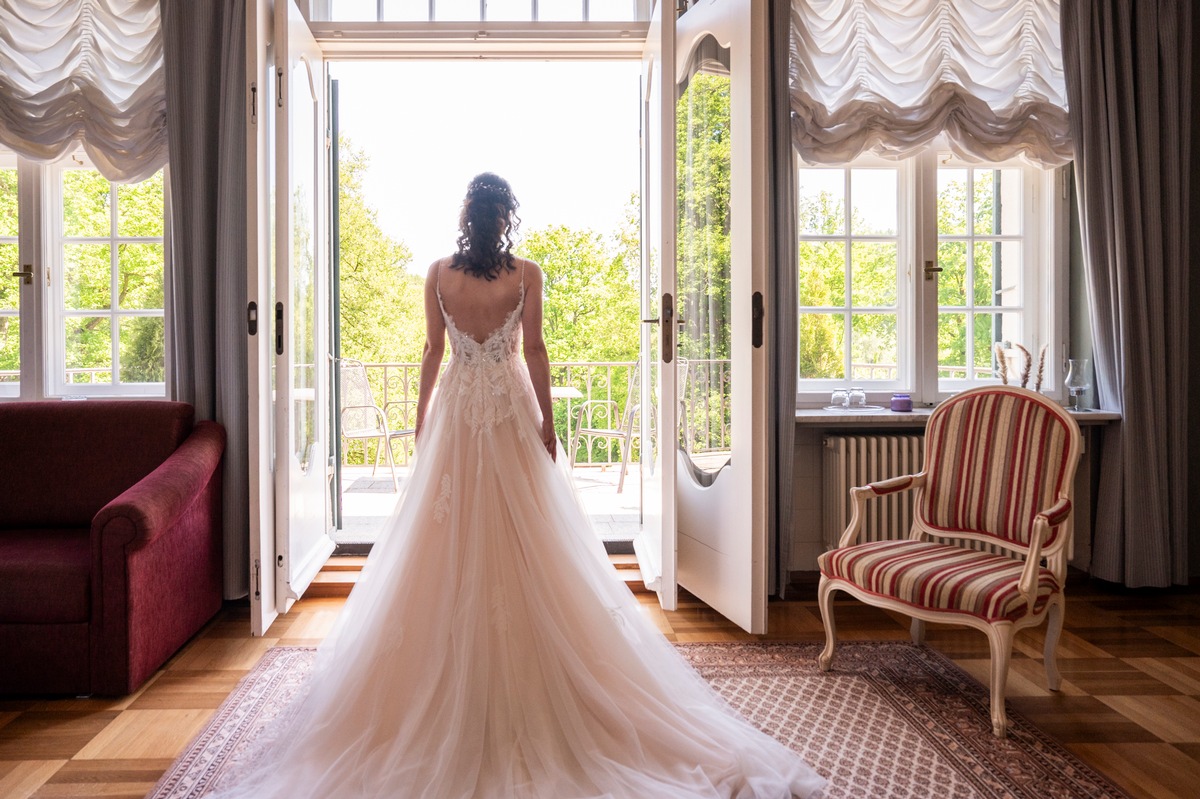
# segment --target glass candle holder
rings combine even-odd
[[[1090,387],[1089,359],[1083,358],[1081,359],[1069,359],[1067,375],[1064,383],[1070,398],[1069,409],[1078,412],[1088,411],[1081,403],[1083,396]]]

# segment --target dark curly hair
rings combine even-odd
[[[484,172],[470,180],[460,214],[459,225],[460,235],[457,240],[457,250],[450,264],[451,268],[461,269],[474,276],[493,281],[504,269],[515,270],[512,237],[521,221],[515,213],[519,205],[507,181],[493,173]]]

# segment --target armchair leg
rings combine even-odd
[[[393,491],[398,491],[398,482],[395,463],[390,438],[385,438],[384,442],[386,449],[386,460],[391,472],[393,487]]]
[[[990,714],[995,737],[1004,739],[1007,732],[1007,717],[1005,707],[1005,697],[1007,677],[1014,635],[1014,627],[1010,624],[990,625],[987,632],[991,654],[990,689]]]
[[[1061,684],[1061,676],[1058,669],[1056,659],[1056,651],[1063,627],[1064,621],[1064,609],[1061,597],[1051,600],[1047,616],[1047,629],[1045,634],[1044,651],[1044,664],[1048,689],[1052,691],[1059,691]]]
[[[925,633],[925,622],[917,618],[912,618],[910,626],[910,635],[914,644],[919,645],[923,644]]]
[[[629,463],[631,446],[631,442],[627,439],[622,442],[622,458],[621,471],[619,477],[617,489],[618,494],[622,493],[625,479]]]
[[[831,669],[834,652],[836,645],[836,628],[834,620],[832,595],[836,589],[833,583],[822,575],[819,583],[818,600],[820,612],[826,635],[826,641],[825,646],[818,658],[819,667],[823,672]]]
[[[387,440],[381,438],[376,440],[376,450],[372,473],[373,478],[376,474],[380,460],[382,443]],[[366,445],[366,441],[364,439],[364,449]]]
[[[576,459],[576,454],[578,443],[580,437],[579,432],[579,425],[582,420],[577,420],[576,428],[572,436],[570,448],[568,455],[568,463],[573,469]]]

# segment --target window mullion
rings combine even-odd
[[[118,288],[120,284],[119,262],[118,194],[115,184],[110,183],[109,189],[110,203],[110,290],[109,313],[110,337],[110,361],[111,365],[110,384],[115,387],[119,385],[119,326],[117,310],[119,305]]]

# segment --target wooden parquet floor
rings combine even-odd
[[[1137,797],[1200,797],[1200,593],[1189,591],[1146,593],[1107,588],[1080,578],[1069,585],[1066,629],[1059,654],[1063,690],[1055,695],[1043,689],[1040,632],[1027,631],[1018,636],[1009,682],[1010,705]],[[0,798],[15,799],[61,797],[143,797],[243,676],[271,645],[318,645],[343,605],[341,597],[320,597],[302,599],[259,640],[249,636],[248,608],[231,603],[136,695],[115,699],[0,700]],[[685,592],[677,612],[663,613],[652,595],[639,594],[645,613],[671,641],[755,640]],[[823,641],[813,583],[798,586],[798,600],[771,604],[769,641]],[[844,598],[835,609],[842,640],[907,639],[907,620]],[[987,646],[982,633],[930,625],[927,641],[985,683],[988,669]]]

